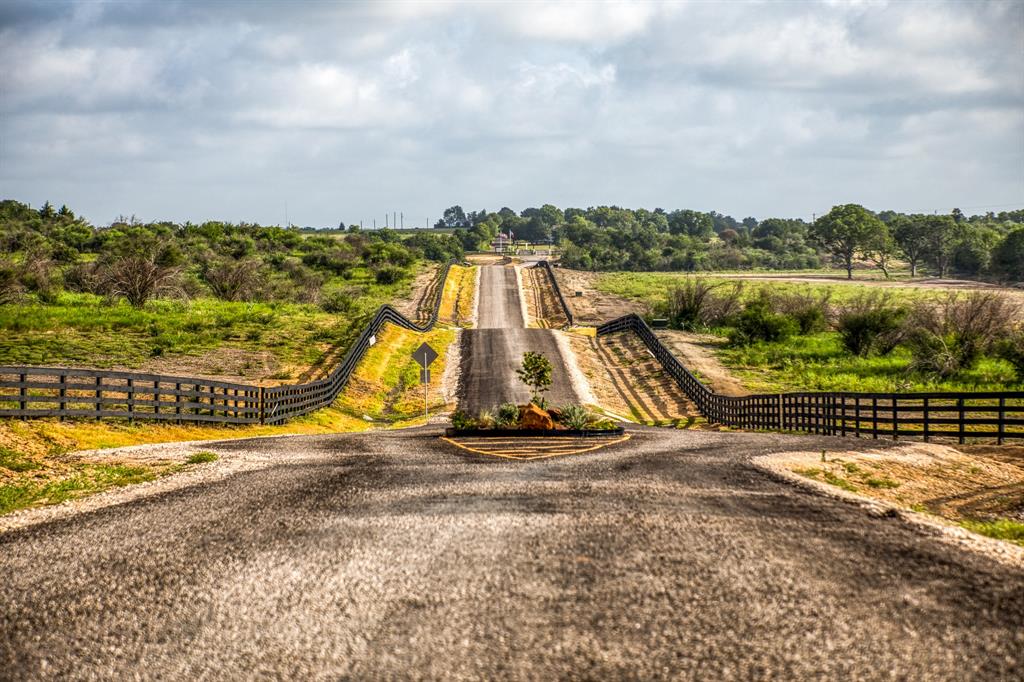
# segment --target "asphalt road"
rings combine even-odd
[[[850,441],[774,435],[637,429],[633,440],[609,450],[533,462],[511,462],[464,453],[423,430],[233,442],[212,447],[226,457],[244,449],[277,452],[287,463],[0,536],[0,677],[7,679],[307,679],[807,679],[1024,679],[1024,572],[952,548],[924,529],[893,519],[871,517],[856,506],[779,483],[748,463],[749,456],[780,449],[835,447]]]
[[[481,271],[477,327],[462,333],[459,406],[473,414],[505,402],[526,403],[530,398],[530,391],[517,376],[516,371],[521,365],[523,354],[528,351],[540,352],[553,364],[552,386],[545,396],[551,405],[579,402],[553,332],[545,329],[525,329],[520,294],[513,267],[502,266],[482,266]]]

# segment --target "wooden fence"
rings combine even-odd
[[[429,331],[436,325],[445,280],[453,261],[449,261],[441,270],[431,316],[424,325],[417,325],[388,304],[381,306],[351,346],[339,365],[326,378],[308,383],[268,387],[187,377],[88,369],[18,366],[0,366],[0,417],[31,418],[45,417],[72,418],[116,418],[237,424],[276,424],[330,405],[346,385],[359,362],[386,322],[419,332]]]
[[[1011,439],[1024,439],[1024,392],[955,393],[951,392],[909,393],[812,392],[754,395],[737,397],[716,394],[691,373],[661,342],[642,318],[634,313],[605,323],[597,329],[598,336],[627,331],[635,333],[708,421],[741,428],[876,438],[906,438],[954,440],[962,444],[969,439],[995,440],[999,445]]]

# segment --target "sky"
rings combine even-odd
[[[0,2],[0,198],[68,206],[98,225],[132,213],[143,220],[221,220],[328,227],[343,222],[383,225],[385,213],[403,212],[405,227],[433,222],[453,203],[472,211],[543,205],[715,210],[738,217],[810,217],[850,201],[877,210],[978,213],[1024,207],[1024,2],[998,2],[458,3],[142,2]]]

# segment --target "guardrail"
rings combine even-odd
[[[995,439],[999,445],[1010,439],[1024,439],[1024,392],[988,392],[874,393],[852,392],[807,392],[753,395],[740,397],[725,396],[714,392],[689,371],[661,342],[642,318],[634,313],[602,324],[597,330],[598,337],[627,330],[635,333],[708,421],[738,428],[802,432],[815,434],[897,439],[901,437],[920,438],[927,442],[935,438],[954,439],[963,444],[969,439]]]
[[[413,331],[424,332],[431,330],[437,321],[446,278],[454,260],[450,260],[441,270],[432,314],[426,324],[418,325],[387,304],[381,306],[353,343],[338,366],[325,378],[307,383],[268,387],[187,377],[89,369],[21,366],[0,366],[0,417],[31,418],[47,417],[70,418],[113,418],[238,424],[277,424],[331,404],[346,385],[373,338],[387,322]]]
[[[537,263],[537,267],[542,267],[546,272],[551,282],[554,291],[567,319],[567,326],[574,326],[574,316],[565,299],[555,276],[550,262],[546,260],[542,260]]]

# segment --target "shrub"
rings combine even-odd
[[[260,261],[253,258],[246,258],[242,260],[222,260],[207,264],[204,268],[203,278],[210,288],[215,297],[228,301],[250,301],[259,297],[261,292],[261,285],[266,276]]]
[[[320,303],[320,306],[325,312],[337,314],[350,312],[353,307],[353,297],[350,292],[335,290],[324,296]]]
[[[998,345],[997,349],[999,356],[1011,363],[1014,367],[1017,381],[1024,383],[1024,326],[1013,334],[1002,340]]]
[[[855,299],[839,313],[836,326],[845,349],[853,355],[864,357],[874,354],[887,355],[898,345],[904,335],[902,323],[906,315],[906,310],[891,305],[887,296],[881,295],[864,295]]]
[[[451,421],[454,428],[458,430],[471,429],[476,427],[476,420],[466,412],[462,410],[456,410],[451,416]]]
[[[722,323],[739,311],[742,283],[735,283],[726,291],[724,283],[713,284],[701,278],[688,278],[668,289],[667,302],[659,307],[656,312],[667,317],[671,326],[681,329],[696,329]],[[715,293],[722,289],[724,293]]]
[[[0,304],[11,303],[20,300],[24,293],[25,289],[21,282],[19,270],[16,264],[8,258],[2,258],[0,261]]]
[[[111,297],[124,297],[133,307],[142,308],[150,298],[178,291],[177,282],[179,271],[177,267],[163,265],[151,255],[128,255],[111,261],[101,268],[100,275],[104,292]]]
[[[560,408],[561,417],[560,422],[568,428],[574,430],[581,430],[586,429],[591,420],[591,416],[588,410],[584,407],[580,405],[567,405]]]
[[[982,356],[992,353],[1009,334],[1010,326],[1018,315],[1018,309],[1005,297],[991,292],[976,292],[965,296],[951,294],[938,304],[920,303],[912,311],[909,320],[907,339],[913,358],[911,369],[945,378],[974,367]]]
[[[797,323],[792,318],[771,311],[767,299],[761,298],[747,304],[744,310],[736,317],[733,330],[730,334],[730,341],[735,345],[748,345],[759,341],[774,342],[784,340],[796,334],[799,328]]]
[[[493,411],[488,409],[483,409],[478,414],[476,421],[479,428],[485,428],[483,429],[494,428],[496,425],[496,419]]]
[[[513,403],[504,403],[497,408],[495,418],[495,422],[498,427],[510,427],[518,424],[520,417],[520,410],[518,406]]]
[[[794,293],[775,295],[770,298],[770,304],[773,311],[790,317],[798,324],[800,334],[804,335],[826,330],[828,326],[831,292],[827,291],[821,294],[805,293]]]
[[[375,279],[378,284],[387,285],[394,284],[402,280],[407,274],[405,269],[395,266],[383,266],[376,270]]]

